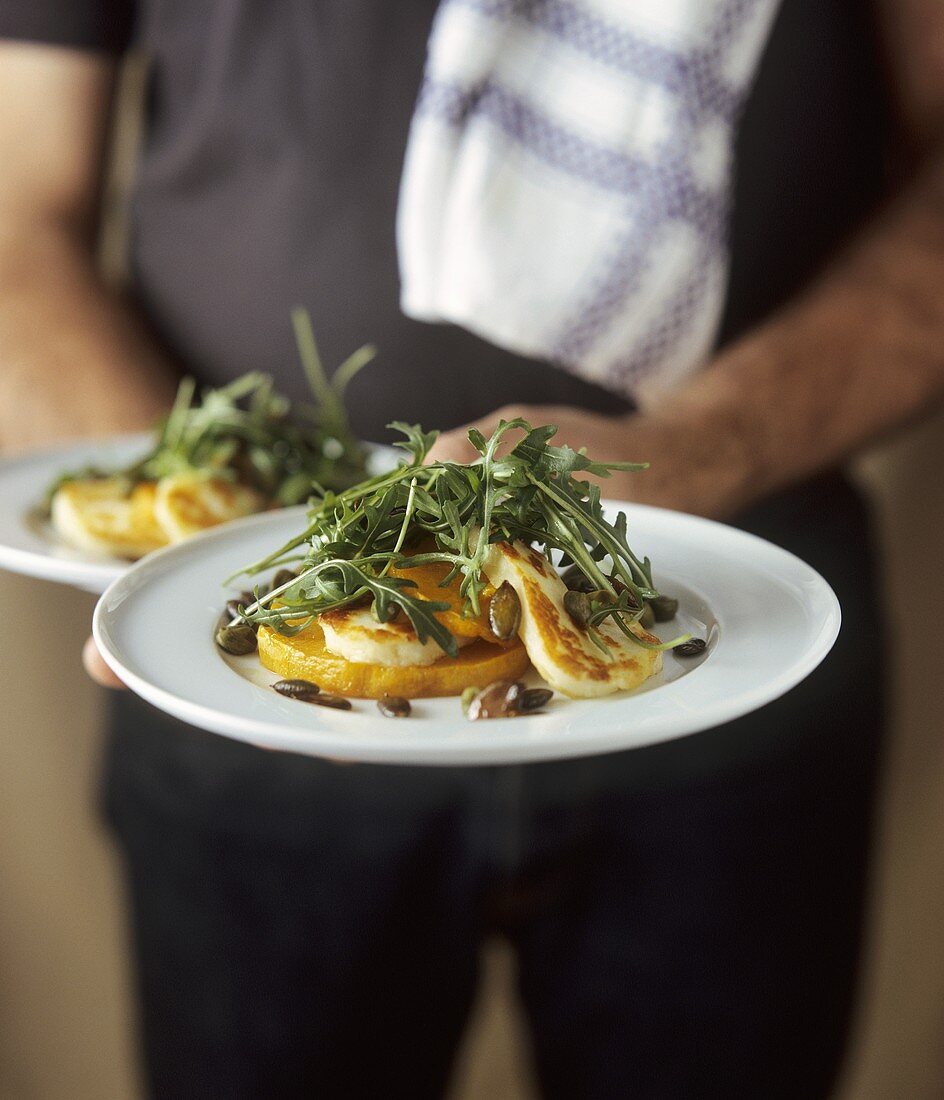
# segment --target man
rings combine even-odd
[[[853,0],[784,0],[739,131],[730,281],[719,353],[703,372],[637,411],[599,387],[450,327],[409,321],[398,312],[393,229],[399,171],[435,2],[253,5],[235,0],[193,6],[144,0],[136,15],[120,0],[0,1],[0,401],[0,442],[8,448],[147,425],[167,404],[181,365],[210,382],[258,366],[290,386],[289,304],[310,303],[329,363],[367,337],[381,345],[384,365],[356,380],[351,402],[356,428],[376,439],[391,416],[448,428],[437,453],[465,454],[463,423],[514,413],[560,425],[560,438],[604,458],[650,459],[648,474],[612,483],[613,494],[736,520],[794,549],[828,575],[844,604],[845,630],[833,657],[801,689],[749,719],[674,745],[598,759],[517,768],[436,770],[347,767],[258,751],[174,725],[126,697],[118,698],[107,785],[108,810],[125,855],[133,909],[147,1076],[155,1096],[435,1096],[441,1093],[473,993],[478,942],[495,929],[513,941],[541,1086],[548,1097],[825,1097],[839,1070],[854,989],[880,723],[881,629],[863,506],[831,466],[928,407],[944,390],[944,77],[940,62],[944,17],[933,0],[885,1],[877,14],[915,167],[890,204],[863,220],[882,190],[886,102],[868,16]],[[152,54],[145,146],[134,195],[131,298],[118,298],[95,274],[93,246],[117,57],[132,40]]]

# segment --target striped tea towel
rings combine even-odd
[[[418,320],[454,322],[511,351],[553,361],[616,392],[632,394],[644,379],[668,385],[700,366],[711,349],[723,301],[727,262],[725,236],[735,123],[768,34],[779,0],[442,0],[431,31],[425,74],[410,132],[400,193],[397,228],[403,311]]]

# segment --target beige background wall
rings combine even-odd
[[[127,956],[116,860],[94,814],[101,698],[80,672],[78,655],[92,609],[92,598],[54,586],[0,574],[2,702],[0,736],[0,1100],[97,1100],[135,1097]],[[896,702],[864,995],[843,1100],[936,1100],[944,1091],[944,681],[940,668],[944,643],[944,586],[940,574],[944,549],[944,416],[939,416],[859,466],[881,516],[899,647],[893,661]],[[455,1094],[463,1100],[516,1100],[528,1096],[527,1061],[511,993],[511,963],[500,949],[488,953],[485,988],[460,1065]]]
[[[894,692],[893,737],[888,765],[872,921],[872,941],[857,1044],[847,1081],[846,1097],[860,1100],[922,1100],[944,1096],[944,675],[941,670],[944,647],[944,415],[940,414],[859,464],[858,470],[876,505],[886,560],[887,593],[897,644],[891,666]]]

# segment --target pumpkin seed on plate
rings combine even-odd
[[[655,621],[660,623],[670,621],[675,618],[679,607],[679,600],[665,595],[660,595],[648,601],[655,617]]]
[[[532,688],[524,690],[517,702],[518,710],[523,713],[536,711],[548,703],[553,696],[553,690],[542,688]]]
[[[226,625],[217,630],[215,640],[219,648],[232,655],[245,655],[257,650],[257,641],[255,631],[248,625],[243,622],[231,625]]]
[[[481,689],[477,686],[469,685],[461,692],[461,706],[464,714],[468,714],[469,707],[472,701],[478,694]]]
[[[518,712],[518,701],[524,689],[522,682],[507,680],[499,680],[485,687],[471,698],[465,715],[471,720],[475,720],[515,716]]]
[[[578,566],[572,565],[560,576],[569,590],[587,592],[594,590],[595,586],[594,582],[585,576]]]
[[[395,718],[408,717],[411,712],[411,705],[409,700],[403,697],[385,694],[377,702],[378,708],[382,714],[388,717]]]
[[[521,620],[521,607],[518,594],[508,581],[504,581],[490,599],[489,606],[489,621],[492,633],[501,641],[508,641],[517,634]]]
[[[305,700],[305,701],[311,704],[341,710],[352,710],[352,705],[350,700],[344,697],[330,694],[323,692],[318,693]]]
[[[314,696],[320,694],[320,687],[313,682],[303,679],[287,679],[278,681],[272,685],[274,690],[282,695],[299,701],[310,702]]]
[[[573,622],[581,629],[587,629],[592,611],[589,593],[579,591],[569,590],[563,596],[563,605]]]
[[[221,628],[236,621],[243,621],[239,611],[240,606],[247,607],[253,600],[246,601],[241,597],[231,599],[226,602],[224,614],[221,618],[220,625]],[[246,623],[254,632],[258,630],[258,623]]]

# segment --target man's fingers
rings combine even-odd
[[[480,456],[467,437],[470,427],[477,428],[487,439],[491,436],[501,419],[508,421],[523,416],[526,420],[529,414],[538,413],[540,409],[530,409],[517,406],[506,406],[472,424],[443,433],[437,440],[428,457],[432,461],[453,461],[459,463],[471,463]],[[512,448],[522,435],[521,431],[512,431],[502,443],[498,453],[503,454]]]
[[[124,690],[125,686],[104,661],[96,646],[93,638],[89,636],[84,645],[82,654],[83,664],[88,675],[97,683],[107,688]]]
[[[468,440],[467,427],[442,434],[428,455],[428,461],[448,461],[460,463],[468,463],[474,460],[478,454]]]

